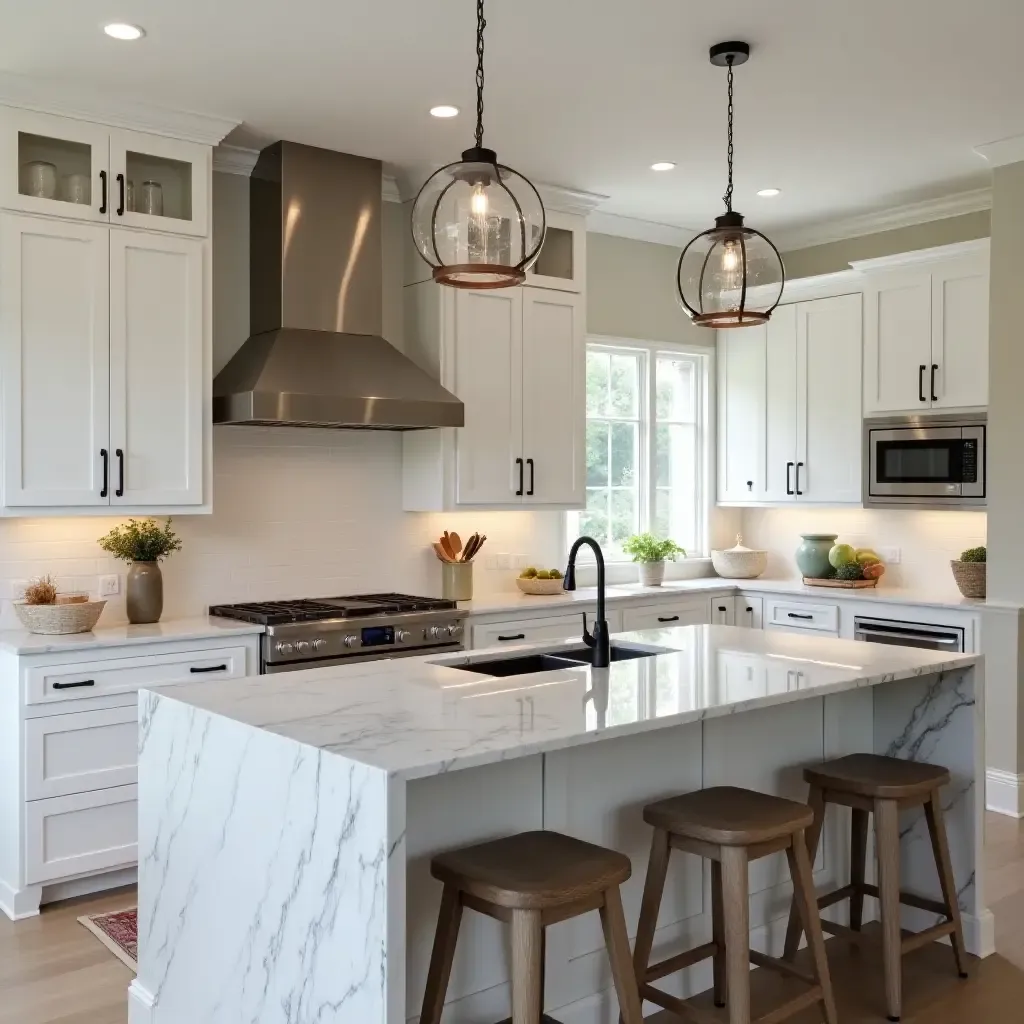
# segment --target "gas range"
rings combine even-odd
[[[466,613],[459,610],[454,601],[392,593],[384,593],[286,601],[259,602],[210,606],[209,614],[259,624],[266,627],[261,643],[261,673],[269,673],[339,664],[350,661],[412,656],[436,650],[461,650]]]

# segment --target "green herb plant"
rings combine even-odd
[[[171,529],[169,518],[162,527],[152,518],[140,520],[132,519],[127,523],[117,526],[98,541],[101,548],[115,557],[128,562],[156,562],[181,549],[182,545],[181,541]]]
[[[960,562],[977,563],[985,563],[987,560],[987,550],[985,546],[981,546],[964,550],[960,557]]]
[[[663,561],[667,559],[674,561],[678,555],[686,555],[685,550],[670,539],[660,539],[650,533],[642,533],[629,537],[623,545],[623,551],[632,557],[632,561],[646,563]]]

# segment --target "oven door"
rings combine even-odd
[[[388,650],[379,649],[373,653],[361,653],[353,655],[294,662],[261,664],[261,674],[276,674],[284,672],[329,667],[348,667],[369,661],[385,660],[460,652],[465,648],[461,642],[451,644],[440,644],[418,649]]]
[[[868,499],[936,501],[941,504],[973,499],[978,504],[984,500],[984,475],[983,428],[930,427],[924,428],[868,429],[869,483]]]

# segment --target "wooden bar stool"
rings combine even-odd
[[[836,1011],[819,919],[816,913],[812,869],[803,832],[813,824],[813,812],[807,805],[744,789],[718,786],[646,805],[643,819],[655,827],[634,952],[634,967],[641,996],[691,1021],[715,1021],[719,1019],[652,986],[652,982],[713,956],[715,1006],[728,1006],[730,1024],[750,1024],[750,963],[795,976],[807,983],[810,989],[758,1020],[779,1023],[810,1005],[820,1002],[826,1024],[836,1024]],[[750,949],[748,862],[785,850],[787,854],[797,902],[802,909],[813,957],[814,973],[808,976],[791,965]],[[711,860],[713,941],[652,966],[649,962],[671,849],[677,849]]]
[[[855,754],[805,770],[804,777],[810,786],[809,803],[814,812],[815,823],[807,832],[808,854],[811,863],[815,859],[827,802],[852,808],[851,883],[816,900],[821,909],[850,898],[850,928],[823,921],[821,927],[831,933],[853,938],[861,930],[864,895],[870,895],[880,900],[883,942],[883,964],[889,1021],[899,1021],[901,1013],[902,956],[948,934],[961,978],[967,977],[961,917],[940,800],[940,789],[951,780],[947,768],[872,754]],[[940,902],[900,891],[900,841],[898,811],[924,805],[943,898]],[[929,929],[901,937],[900,902],[939,915],[945,920]],[[866,846],[869,816],[874,813],[879,886],[865,884]],[[802,932],[794,909],[791,913],[786,943],[786,959],[795,956]]]
[[[556,1024],[543,1014],[544,928],[593,910],[599,911],[622,1019],[626,1024],[642,1024],[641,1005],[632,968],[619,887],[631,875],[631,862],[625,855],[552,831],[532,831],[444,853],[431,860],[431,873],[445,884],[419,1024],[439,1024],[453,961],[463,907],[467,907],[511,925],[512,973],[512,1016],[506,1024]]]

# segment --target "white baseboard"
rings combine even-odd
[[[994,916],[991,911],[986,909],[980,916],[968,915],[963,916],[964,939],[968,952],[983,959],[996,953],[995,942],[995,927]]]
[[[989,811],[1021,819],[1024,815],[1024,776],[989,767],[986,771],[986,806]]]
[[[46,904],[106,891],[117,888],[135,886],[138,879],[138,872],[136,866],[98,874],[93,874],[42,886],[42,904]]]
[[[152,1024],[154,1017],[153,1011],[155,1003],[154,997],[145,989],[141,985],[136,977],[130,984],[128,991],[128,1016],[129,1024]]]
[[[15,889],[0,879],[0,910],[11,920],[16,921],[39,915],[41,887],[37,886],[28,887],[24,889]]]

